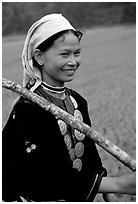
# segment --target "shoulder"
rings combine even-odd
[[[26,98],[25,98],[21,96],[16,102],[13,107],[13,109],[18,109],[16,108],[23,107],[21,108],[26,107],[35,107],[36,105],[32,102]]]
[[[88,104],[86,99],[80,94],[74,90],[70,89],[68,89],[69,94],[76,100],[78,107],[79,111],[82,113],[83,117],[83,122],[89,125],[90,126],[91,126],[90,117],[89,118]]]
[[[41,111],[43,110],[40,106],[29,100],[23,97],[20,97],[18,101],[16,103],[13,108],[13,112],[19,113],[17,112],[19,112],[23,114],[26,113],[33,112],[31,113],[36,113],[37,111]]]
[[[78,105],[78,109],[83,113],[81,114],[85,114],[86,116],[86,112],[88,115],[88,104],[86,99],[80,94],[74,90],[70,89],[68,89],[68,90],[71,95],[76,101]]]
[[[47,120],[45,119],[50,118],[52,117],[52,114],[49,112],[44,110],[43,108],[27,99],[26,99],[22,97],[20,97],[20,98],[14,106],[12,111],[11,114],[11,116],[12,114],[14,119],[15,117],[15,120],[18,124],[19,121],[26,124],[27,123],[35,123],[33,124],[40,123],[43,119]]]
[[[87,101],[81,94],[76,91],[72,89],[67,88],[67,90],[75,99],[78,103],[82,104],[83,102],[83,105],[87,105]]]

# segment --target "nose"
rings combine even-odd
[[[77,66],[77,61],[75,57],[73,56],[71,56],[67,64],[69,65],[67,66],[73,66],[73,67]]]

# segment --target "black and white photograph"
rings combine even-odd
[[[136,2],[38,2],[10,2],[2,1],[2,8],[2,198],[1,202],[136,202]]]

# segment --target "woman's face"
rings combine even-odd
[[[43,81],[53,86],[63,86],[65,82],[68,82],[72,80],[75,72],[79,66],[81,62],[80,55],[81,50],[80,47],[80,43],[77,37],[72,33],[66,33],[66,34],[55,41],[52,47],[49,48],[46,52],[42,53],[41,60],[42,58],[43,64],[42,71],[42,75]]]

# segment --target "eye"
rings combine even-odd
[[[73,54],[78,57],[79,55],[80,57],[81,51],[78,51]]]
[[[68,57],[69,54],[66,52],[62,53],[61,52],[61,56],[66,57]]]

